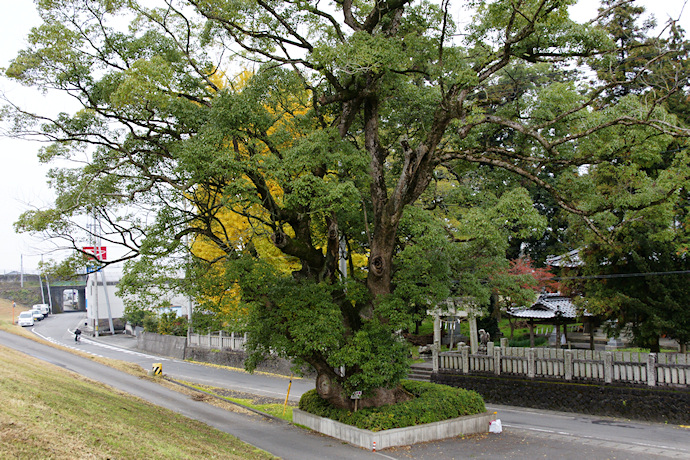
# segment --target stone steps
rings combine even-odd
[[[408,375],[408,379],[418,381],[423,381],[430,382],[432,373],[432,368],[427,365],[421,364],[412,364],[409,371]]]

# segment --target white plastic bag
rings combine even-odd
[[[502,431],[502,424],[500,419],[496,419],[496,420],[490,422],[489,428],[489,432],[494,433],[501,433]]]

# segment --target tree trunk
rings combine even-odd
[[[655,338],[657,339],[652,339],[650,342],[650,353],[659,353],[660,351],[660,342],[658,337]]]
[[[593,320],[590,318],[588,319],[589,325],[589,338],[590,350],[594,351],[595,350],[595,346],[594,339],[595,328]]]
[[[392,274],[392,261],[395,242],[395,238],[397,231],[397,225],[393,226],[389,221],[387,226],[380,225],[377,232],[372,239],[371,254],[369,261],[369,271],[367,281],[367,285],[370,293],[375,297],[390,293]]]
[[[326,372],[324,373],[319,373],[316,380],[316,388],[319,395],[336,407],[352,411],[355,407],[355,399],[350,398],[352,395],[346,393],[334,372]],[[411,395],[399,386],[393,389],[377,388],[373,395],[359,399],[357,404],[357,408],[376,407],[403,402],[412,399]]]

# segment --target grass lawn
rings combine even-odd
[[[0,329],[27,337],[34,338],[36,336],[28,330],[30,328],[25,328],[12,324],[13,319],[16,322],[20,313],[24,311],[30,310],[31,306],[20,305],[19,302],[13,310],[12,301],[0,298]]]
[[[0,459],[28,459],[47,458],[58,459],[91,458],[95,459],[134,458],[178,459],[182,458],[267,459],[275,457],[212,427],[151,404],[71,372],[5,347],[0,347],[0,398],[4,407],[0,413]],[[11,324],[12,316],[12,303],[0,298],[0,329],[10,329],[23,335],[33,335],[27,330]]]

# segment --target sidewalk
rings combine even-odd
[[[114,334],[110,334],[109,328],[102,329],[96,337],[94,329],[87,325],[85,312],[73,312],[69,315],[78,315],[75,323],[71,330],[74,330],[77,326],[82,332],[82,337],[102,343],[132,350],[137,350],[137,339],[135,336],[127,334],[123,331],[118,331]]]
[[[88,339],[103,343],[128,349],[133,350],[137,350],[137,338],[134,336],[122,333],[116,333],[114,336],[109,333],[105,334],[101,334],[97,337],[93,335],[93,331],[89,329],[87,330],[83,330],[83,332]]]

